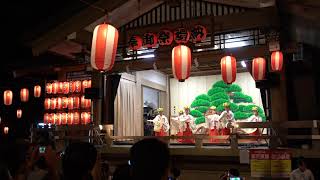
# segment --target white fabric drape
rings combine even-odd
[[[136,118],[135,113],[135,109],[140,108],[141,110],[141,107],[137,107],[136,98],[136,84],[133,82],[123,79],[121,79],[119,85],[116,98],[115,101],[115,126],[114,130],[116,136],[135,136],[140,134],[141,130],[141,125],[140,121],[137,121]]]

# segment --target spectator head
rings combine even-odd
[[[239,177],[240,175],[239,171],[237,169],[231,168],[229,171],[229,176],[232,177]]]
[[[115,170],[113,174],[113,176],[112,180],[131,180],[130,166],[127,164],[119,166],[118,166]]]
[[[303,172],[306,170],[306,165],[304,157],[299,157],[298,162],[299,169]]]
[[[97,152],[95,148],[92,144],[83,142],[78,142],[80,143],[75,143],[71,144],[66,148],[65,153],[62,159],[62,163],[63,175],[65,179],[89,179],[91,176],[91,172],[96,162],[97,154]]]
[[[132,175],[134,180],[151,180],[149,179],[158,180],[166,179],[168,178],[169,156],[170,158],[168,146],[163,142],[159,140],[154,138],[149,139],[145,139],[140,141],[133,145],[130,151],[130,162],[132,169]]]

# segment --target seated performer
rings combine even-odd
[[[230,109],[230,104],[226,102],[226,103],[223,104],[225,110],[222,112],[219,118],[219,122],[220,121],[222,126],[221,135],[230,135],[230,129],[235,123],[234,115],[232,111]]]
[[[262,118],[259,115],[258,111],[258,107],[254,106],[256,107],[252,107],[252,111],[253,115],[252,116],[248,118],[246,122],[262,122]],[[259,135],[261,134],[259,129],[257,128],[244,128],[243,131],[248,134],[251,135]]]
[[[149,122],[153,122],[154,126],[155,137],[156,136],[165,136],[167,135],[170,128],[168,120],[166,116],[164,115],[163,114],[163,108],[158,108],[158,111],[159,115],[158,115],[152,120],[148,120]]]
[[[209,132],[209,136],[216,136],[220,135],[219,130],[221,129],[219,120],[220,116],[217,114],[216,113],[216,108],[215,106],[211,106],[208,110],[206,116],[206,121],[208,124]],[[210,142],[217,142],[217,140],[212,138],[211,140],[210,138]]]
[[[193,134],[194,124],[194,120],[193,116],[189,114],[190,112],[190,108],[187,106],[184,107],[185,113],[182,118],[183,125],[182,126],[183,136],[192,136]],[[187,143],[194,143],[194,140],[192,139],[183,139],[182,142]]]

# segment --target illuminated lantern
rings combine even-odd
[[[74,97],[69,97],[68,100],[68,109],[71,110],[74,108]]]
[[[62,108],[64,109],[68,108],[68,98],[67,97],[63,97],[62,100]]]
[[[55,98],[51,98],[50,103],[50,109],[54,110],[55,108],[56,110],[57,100],[56,98]]]
[[[91,88],[91,82],[93,81],[89,80],[88,81],[88,88]]]
[[[46,110],[50,109],[51,105],[50,101],[51,102],[52,101],[48,98],[46,98],[44,104],[44,106]]]
[[[181,27],[181,28],[176,29],[174,32],[174,38],[175,42],[179,44],[183,44],[188,43],[188,42],[190,38],[190,32],[186,29]]]
[[[74,103],[74,109],[79,109],[80,107],[80,98],[78,97],[74,97],[74,101],[73,99]]]
[[[60,97],[56,98],[56,109],[60,110],[61,108],[62,110],[62,99],[63,98]]]
[[[4,127],[4,131],[3,129],[4,133],[4,134],[8,134],[9,132],[9,127]]]
[[[68,113],[67,116],[67,123],[68,125],[72,125],[74,120],[74,113]]]
[[[253,78],[257,81],[262,80],[265,78],[266,68],[266,60],[264,58],[258,57],[259,58],[254,58],[252,62],[252,74]]]
[[[34,87],[34,97],[38,98],[39,97],[41,96],[41,86],[37,85],[35,86]]]
[[[26,88],[24,88],[20,90],[20,98],[22,102],[27,102],[29,99],[29,90]]]
[[[44,121],[42,121],[46,124],[49,124],[50,122],[50,117],[48,113],[45,113],[44,116]]]
[[[89,85],[89,81],[88,80],[84,80],[83,82],[82,80],[82,89],[84,93],[85,91],[86,88],[90,88]],[[90,85],[91,87],[91,84]]]
[[[180,81],[180,82],[184,82],[190,75],[191,63],[191,50],[187,46],[181,45],[177,45],[179,46],[174,47],[172,51],[172,69],[174,77]]]
[[[236,79],[236,69],[237,71],[236,62],[236,58],[232,56],[226,56],[222,58],[220,63],[221,65],[221,72],[223,81],[227,84],[229,84],[233,83]]]
[[[62,114],[60,113],[56,113],[58,114],[53,114],[54,124],[59,125],[61,125]]]
[[[274,51],[276,52],[272,52],[271,57],[271,67],[272,71],[281,71],[283,66],[283,55],[281,51]]]
[[[53,84],[52,82],[52,94],[57,94],[58,92],[59,83],[58,82],[54,82]]]
[[[143,41],[141,37],[139,36],[134,35],[132,36],[131,36],[128,43],[129,45],[129,49],[131,50],[135,50],[135,51],[140,49],[142,47]]]
[[[90,108],[91,106],[91,100],[89,99],[85,99],[85,98],[83,95],[81,98],[81,108]]]
[[[91,117],[90,113],[86,112],[82,112],[81,115],[81,124],[89,124],[90,122],[90,115]]]
[[[80,116],[79,112],[74,112],[74,119],[73,124],[79,124],[80,122]]]
[[[53,89],[52,86],[52,84],[51,83],[47,83],[46,86],[46,92],[47,94],[51,94]]]
[[[58,85],[58,89],[57,93],[62,94],[63,92],[64,83],[63,82],[59,82],[57,83]]]
[[[68,94],[69,92],[69,82],[63,82],[63,94]]]
[[[169,30],[161,30],[158,34],[158,41],[159,45],[171,45],[173,41],[173,33]]]
[[[78,93],[81,92],[81,81],[74,81],[70,83],[70,89],[71,87],[70,92],[74,93]]]
[[[5,93],[3,95],[4,101],[4,105],[11,105],[12,103],[13,94],[11,90],[7,90],[3,92]]]
[[[66,125],[67,123],[67,113],[61,113],[61,123],[62,125]]]
[[[107,71],[111,70],[114,64],[115,59],[117,50],[118,42],[118,38],[119,34],[117,29],[111,25],[107,24],[101,24],[97,26],[96,26],[93,33],[92,43],[91,54],[91,66],[95,69],[99,71]]]
[[[59,119],[57,114],[53,113],[51,113],[51,124],[60,124]]]
[[[154,33],[145,33],[143,37],[143,46],[147,48],[152,48],[156,47],[157,43],[157,35]]]
[[[17,115],[17,117],[19,120],[22,116],[22,110],[21,109],[17,109],[17,113],[16,111]]]
[[[194,43],[199,42],[200,42],[206,39],[207,34],[207,30],[204,26],[200,25],[196,25],[191,31],[191,36],[192,40]]]

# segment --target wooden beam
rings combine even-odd
[[[233,54],[238,60],[251,58],[254,57],[261,56],[269,54],[268,46],[263,45],[258,45],[256,46],[252,46],[236,48],[226,49],[206,52],[192,53],[193,58],[197,58],[200,65],[209,64],[213,65],[220,63],[220,59],[227,54]],[[126,71],[126,67],[129,67],[130,71],[137,71],[153,69],[153,64],[156,62],[157,69],[162,69],[171,68],[171,55],[170,50],[162,53],[157,54],[155,58],[149,59],[145,59],[122,61],[116,61],[113,70],[115,72],[122,72]]]
[[[68,35],[79,30],[80,29],[82,29],[87,26],[91,23],[105,15],[104,12],[100,11],[89,6],[84,10],[68,19],[63,23],[54,28],[43,35],[43,36],[39,37],[31,42],[30,43],[32,50],[35,55],[37,55],[45,51],[55,44],[62,40]],[[119,7],[128,1],[129,0],[112,0],[114,1],[106,0],[100,0],[93,4],[93,5],[98,7],[105,8],[107,12],[110,12],[115,9]]]

